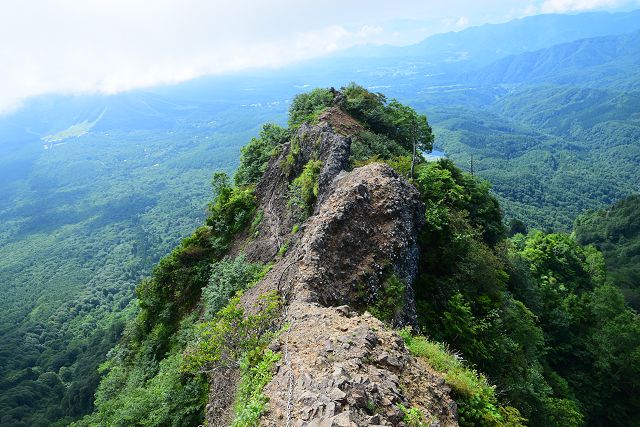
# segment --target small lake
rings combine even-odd
[[[434,147],[431,152],[427,153],[424,153],[424,157],[425,157],[427,161],[434,161],[438,160],[442,158],[446,158],[447,156],[445,152],[444,151]]]

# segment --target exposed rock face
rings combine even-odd
[[[270,411],[262,418],[262,424],[268,426],[366,426],[375,425],[400,426],[404,416],[398,405],[421,408],[432,425],[457,425],[455,403],[448,397],[448,389],[441,378],[408,354],[400,337],[386,328],[384,324],[367,313],[360,315],[350,312],[349,307],[325,307],[311,303],[297,302],[290,305],[287,318],[291,326],[289,332],[282,335],[277,344],[285,355],[272,382],[266,387],[265,392],[270,399]]]
[[[288,242],[289,248],[263,280],[244,294],[242,301],[250,312],[261,294],[275,289],[287,298],[282,325],[290,325],[271,346],[283,354],[273,380],[264,390],[270,399],[268,412],[260,422],[268,426],[403,426],[403,415],[399,405],[421,409],[431,425],[456,426],[456,407],[442,378],[409,354],[399,336],[364,310],[383,300],[389,279],[392,275],[405,285],[405,291],[391,322],[395,325],[411,323],[415,320],[415,306],[411,284],[416,274],[418,257],[417,235],[424,217],[424,209],[417,190],[384,164],[371,164],[348,172],[350,138],[334,133],[331,123],[337,119],[329,114],[318,126],[302,126],[289,144],[271,161],[257,189],[257,196],[264,215],[257,238],[235,246],[235,252],[244,251],[251,260],[271,261],[280,247]],[[291,229],[298,219],[293,217],[287,204],[289,183],[310,159],[322,160],[318,199],[313,213],[300,227],[300,231],[292,236]],[[295,162],[283,167],[292,150],[297,151]],[[223,425],[212,418],[211,411],[208,425]],[[217,399],[213,386],[211,400]],[[217,414],[225,412],[217,405]]]
[[[320,205],[319,212],[310,219],[305,228],[305,233],[299,244],[302,250],[300,282],[315,295],[309,299],[326,306],[348,304],[355,308],[364,308],[380,299],[384,293],[383,284],[388,275],[394,274],[407,284],[403,308],[395,320],[396,324],[413,322],[415,315],[413,295],[410,285],[417,269],[418,255],[417,236],[424,217],[424,209],[416,189],[398,176],[389,166],[382,164],[371,164],[337,177],[325,202]]]
[[[327,123],[322,123],[316,126],[302,125],[297,131],[289,143],[285,144],[279,155],[272,158],[256,190],[259,206],[264,216],[258,230],[258,237],[248,243],[232,248],[232,252],[245,252],[249,260],[265,262],[271,261],[281,246],[291,239],[292,226],[300,222],[288,204],[289,183],[301,173],[304,166],[310,159],[322,161],[322,168],[320,173],[318,199],[322,200],[334,177],[343,170],[348,169],[350,152],[350,139],[335,133]]]

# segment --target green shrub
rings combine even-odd
[[[429,424],[423,412],[418,408],[407,408],[401,404],[397,407],[404,413],[404,418],[403,420],[407,427],[427,427]]]
[[[181,244],[159,262],[154,268],[152,278],[144,279],[136,288],[136,294],[141,309],[128,336],[132,347],[137,348],[141,346],[146,342],[145,346],[153,352],[152,358],[160,361],[169,347],[169,339],[175,330],[182,316],[193,308],[201,294],[201,290],[207,283],[209,266],[214,254],[210,244],[212,233],[212,227],[205,226],[197,229],[192,236],[184,239]]]
[[[432,129],[428,124],[426,116],[418,114],[413,108],[404,105],[395,100],[388,101],[383,94],[370,92],[365,88],[354,83],[351,83],[341,89],[346,101],[343,108],[354,117],[359,120],[375,134],[384,135],[388,140],[392,140],[408,152],[412,152],[414,143],[418,152],[431,150],[433,141]],[[376,142],[375,147],[381,148],[380,152],[374,153],[384,157],[386,147]],[[405,153],[397,153],[396,155],[402,155]]]
[[[383,284],[378,300],[367,308],[368,311],[377,318],[384,321],[392,321],[403,307],[406,288],[406,284],[394,274],[391,274]]]
[[[278,148],[288,140],[290,136],[290,131],[275,124],[267,123],[262,128],[258,138],[252,138],[248,144],[241,148],[241,152],[240,163],[234,177],[234,181],[237,186],[243,186],[257,183],[262,176],[267,166],[269,159],[276,153]]]
[[[205,223],[212,228],[213,236],[211,239],[211,245],[215,252],[216,258],[221,258],[226,250],[234,235],[242,230],[247,224],[250,219],[254,216],[256,208],[256,202],[253,186],[241,187],[233,187],[222,185],[218,191],[218,195],[214,201],[209,204],[209,215]]]
[[[264,387],[270,382],[273,376],[273,369],[276,362],[280,359],[280,355],[262,347],[257,347],[246,354],[243,358],[240,364],[240,382],[234,405],[235,417],[231,425],[233,427],[249,427],[258,426],[260,417],[266,410],[268,399],[263,392]]]
[[[197,374],[193,375],[182,372],[183,358],[180,347],[182,343],[193,338],[191,326],[195,316],[188,316],[181,324],[176,341],[177,347],[154,368],[149,366],[149,362],[142,358],[132,365],[124,364],[117,352],[124,350],[120,346],[109,360],[101,366],[101,371],[106,372],[96,393],[94,413],[75,424],[77,426],[93,426],[97,425],[120,426],[140,425],[149,426],[196,426],[202,423],[208,392],[208,384],[204,375]]]
[[[250,233],[249,231],[250,236],[254,237],[258,237],[259,231],[258,227],[259,227],[264,217],[264,212],[261,208],[255,215],[250,227]]]
[[[318,195],[319,176],[322,166],[322,162],[318,160],[310,160],[304,167],[301,174],[293,180],[289,186],[289,206],[295,209],[302,220],[312,214],[313,207]]]
[[[294,135],[290,141],[289,148],[287,154],[280,162],[280,166],[285,175],[290,176],[294,170],[298,156],[300,153],[301,148],[299,139],[297,135]]]
[[[233,297],[226,306],[219,311],[212,320],[196,325],[196,340],[185,350],[185,359],[184,370],[188,372],[203,372],[219,366],[225,367],[232,366],[239,361],[246,352],[269,343],[275,334],[275,322],[280,313],[281,303],[280,298],[276,292],[271,292],[262,296],[255,310],[255,314],[246,314],[240,302],[240,296]]]
[[[504,238],[506,232],[503,224],[502,213],[498,201],[490,192],[489,184],[463,172],[448,159],[442,159],[436,162],[428,162],[420,164],[416,171],[416,182],[426,207],[427,230],[431,232],[447,232],[452,235],[450,225],[456,214],[461,217],[472,226],[475,233],[480,233],[485,243],[492,246]]]
[[[377,134],[370,131],[363,131],[354,136],[351,146],[351,153],[350,160],[352,164],[357,167],[369,159],[376,158],[384,160],[400,156],[406,156],[412,153],[393,140],[384,135]]]
[[[277,256],[283,257],[287,252],[289,248],[289,242],[286,242],[278,249]]]
[[[445,345],[428,341],[425,337],[413,335],[410,327],[403,329],[399,332],[410,352],[414,355],[423,359],[434,369],[442,373],[447,384],[451,387],[455,399],[458,404],[459,422],[461,426],[513,426],[524,425],[517,409],[509,407],[502,409],[497,400],[494,387],[490,385],[485,377],[476,371],[466,367],[462,359],[448,351]],[[509,419],[503,417],[508,415]]]
[[[294,127],[298,126],[305,122],[314,122],[319,114],[326,108],[331,106],[333,101],[334,95],[329,89],[323,88],[317,88],[309,92],[296,95],[289,109],[289,126]]]
[[[208,285],[202,290],[202,299],[206,312],[207,317],[211,317],[227,304],[230,298],[234,296],[238,291],[242,291],[246,289],[259,278],[264,268],[263,264],[246,262],[245,256],[241,255],[232,260],[224,259],[218,262],[213,263],[211,267],[211,272]]]

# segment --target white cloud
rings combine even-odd
[[[544,13],[560,13],[569,12],[586,11],[605,8],[618,7],[630,2],[627,0],[544,0],[538,10]]]
[[[408,44],[434,33],[462,29],[470,24],[502,20],[506,10],[514,7],[524,9],[532,0],[451,0],[445,4],[437,0],[369,0],[366,4],[359,0],[326,0],[322,3],[299,0],[8,0],[0,2],[0,112],[14,107],[26,97],[47,93],[117,92],[133,88],[180,81],[207,74],[224,73],[247,68],[280,66],[358,44],[371,43]],[[574,7],[580,4],[615,0],[545,0],[545,8]]]
[[[469,24],[469,19],[466,17],[460,17],[455,23],[455,27],[458,29],[462,29],[466,28]]]
[[[296,17],[286,2],[254,3],[245,1],[225,2],[156,0],[152,2],[115,0],[100,3],[104,7],[96,7],[96,2],[76,0],[42,1],[25,0],[8,7],[3,5],[0,17],[0,111],[10,109],[26,97],[55,91],[66,93],[95,92],[112,93],[145,86],[182,81],[202,75],[230,72],[251,67],[275,67],[327,53],[337,49],[364,42],[384,30],[378,26],[363,25],[353,27],[330,24],[330,20],[312,19],[307,16]]]

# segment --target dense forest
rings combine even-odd
[[[160,137],[152,131],[94,133],[47,150],[39,146],[39,156],[24,189],[20,180],[10,180],[2,182],[5,200],[0,210],[3,226],[0,235],[0,282],[3,288],[3,310],[0,316],[0,414],[0,424],[38,426],[65,425],[91,410],[100,375],[98,368],[121,335],[125,322],[135,311],[135,286],[167,252],[205,218],[211,167],[231,171],[237,165],[237,150],[257,126],[260,116],[253,111],[236,111],[227,116],[219,113],[217,127],[184,127],[166,132]]]
[[[432,144],[431,130],[424,117],[407,107],[353,84],[341,89],[345,100],[342,108],[364,127],[352,142],[352,168],[372,162],[386,162],[412,182],[419,190],[426,207],[424,227],[420,235],[421,271],[414,284],[419,317],[417,330],[403,330],[402,335],[416,354],[429,356],[435,368],[445,371],[459,403],[461,425],[536,425],[540,426],[629,425],[640,423],[637,380],[640,370],[640,317],[626,305],[622,294],[607,278],[604,257],[594,246],[581,246],[571,234],[534,231],[508,236],[500,207],[487,182],[461,170],[449,160],[426,161],[420,156],[411,179],[411,143],[416,128],[426,149]],[[208,389],[202,366],[214,360],[221,338],[232,325],[252,332],[271,315],[272,307],[238,321],[233,295],[259,280],[269,267],[223,257],[234,237],[244,230],[252,230],[260,219],[253,193],[266,161],[288,142],[293,128],[305,122],[313,123],[334,99],[331,90],[319,89],[297,96],[290,108],[290,129],[269,125],[244,148],[234,184],[223,174],[214,175],[214,196],[206,222],[155,266],[152,277],[137,284],[138,307],[136,317],[126,325],[124,336],[101,369],[104,375],[96,395],[96,411],[77,425],[197,425],[202,422]],[[248,335],[239,339],[234,355],[247,363],[240,395],[257,400],[253,412],[239,396],[235,425],[249,425],[265,408],[259,394],[273,362],[262,335]],[[292,179],[292,208],[313,202],[313,188],[318,177],[311,166]],[[388,321],[393,297],[382,305],[369,308],[377,317]],[[451,351],[464,361],[461,366],[451,363]],[[444,342],[446,349],[433,343]]]
[[[574,227],[577,240],[582,245],[594,245],[603,253],[607,269],[607,276],[612,283],[619,287],[629,303],[636,311],[640,310],[640,195],[634,195],[619,202],[603,210],[587,212],[577,218]]]

